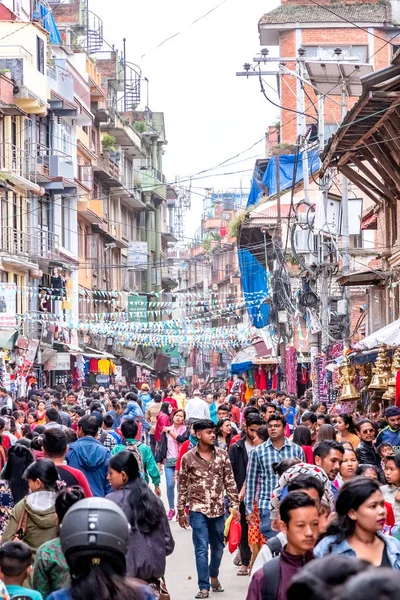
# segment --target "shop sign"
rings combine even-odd
[[[115,366],[115,382],[117,383],[122,382],[122,366]]]
[[[99,385],[108,385],[110,381],[110,377],[109,375],[99,374],[96,377],[96,383]]]
[[[186,376],[188,377],[192,377],[194,372],[194,371],[193,367],[187,367],[186,370]]]
[[[148,300],[147,295],[128,294],[128,318],[130,322],[140,322],[144,323],[147,322],[147,312]]]
[[[148,251],[147,242],[130,241],[128,247],[127,266],[133,268],[138,271],[146,271],[147,269]]]
[[[47,362],[44,366],[44,370],[55,371],[70,371],[70,354],[66,352],[58,352],[53,355]]]
[[[0,283],[0,327],[11,327],[16,325],[16,283]]]

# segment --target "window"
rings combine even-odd
[[[45,45],[43,40],[38,36],[37,37],[37,70],[43,74],[44,74],[45,62]]]
[[[368,62],[368,45],[360,45],[348,46],[339,44],[334,46],[305,46],[304,48],[306,57],[321,60],[335,57],[334,51],[337,47],[341,48],[342,52],[340,56],[340,59],[344,60],[349,57],[358,57],[360,63],[364,63]]]

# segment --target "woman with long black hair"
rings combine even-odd
[[[334,522],[328,527],[325,535],[314,550],[315,556],[320,557],[329,554],[340,554],[365,560],[375,566],[386,566],[400,571],[400,543],[397,539],[385,535],[380,532],[385,524],[386,513],[384,499],[377,480],[365,477],[356,477],[343,485],[339,493],[336,503],[336,517]]]
[[[11,447],[8,453],[8,459],[1,473],[0,486],[0,504],[1,508],[0,519],[0,535],[3,533],[8,523],[13,507],[23,498],[29,493],[29,487],[23,475],[27,467],[34,462],[34,458],[29,448],[23,445],[18,443]]]
[[[115,502],[124,512],[131,526],[131,532],[127,557],[127,574],[132,577],[137,577],[149,583],[157,584],[164,575],[166,566],[166,557],[174,551],[174,543],[163,504],[153,493],[143,479],[140,478],[138,465],[135,456],[127,449],[110,458],[108,480],[115,491],[106,497]]]
[[[85,499],[78,502],[68,510],[63,520],[60,533],[61,547],[66,559],[71,574],[71,587],[54,592],[49,596],[47,600],[85,600],[92,598],[99,600],[155,600],[155,596],[150,587],[139,581],[126,577],[126,555],[129,543],[129,524],[123,511],[113,502],[104,498],[95,497]]]
[[[2,542],[11,541],[17,536],[29,546],[34,554],[40,545],[56,537],[57,533],[55,505],[58,489],[58,472],[53,462],[48,459],[40,459],[28,466],[22,478],[27,481],[30,493],[17,503],[12,510],[9,521],[3,535]]]
[[[354,450],[356,450],[360,442],[360,438],[358,437],[356,428],[351,414],[341,413],[337,418],[336,424],[337,432],[338,432],[336,437],[337,441],[342,442],[346,441],[350,442]]]
[[[232,427],[232,422],[230,418],[224,418],[219,420],[216,427],[216,439],[215,446],[227,451],[229,450],[230,443],[233,436]]]

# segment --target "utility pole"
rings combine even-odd
[[[342,254],[343,265],[342,272],[344,276],[350,273],[350,251],[349,228],[348,182],[348,180],[344,175],[342,179]],[[345,313],[344,317],[345,321],[344,347],[348,349],[350,342],[350,287],[344,286],[343,292],[345,303]],[[342,122],[346,115],[346,89],[345,80],[342,83],[342,116]]]
[[[279,249],[279,253],[282,253],[282,231],[281,208],[281,199],[280,176],[280,159],[278,153],[276,156],[276,190],[277,212],[277,217],[276,236]],[[281,390],[286,391],[286,323],[278,322],[279,338],[279,352],[281,359]]]

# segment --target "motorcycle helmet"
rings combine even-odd
[[[98,497],[93,497],[81,500],[72,506],[66,514],[60,527],[60,539],[62,550],[67,559],[69,555],[83,553],[87,555],[91,553],[96,554],[100,552],[111,553],[117,553],[124,557],[127,553],[130,533],[130,525],[124,513],[119,506],[110,500]]]

